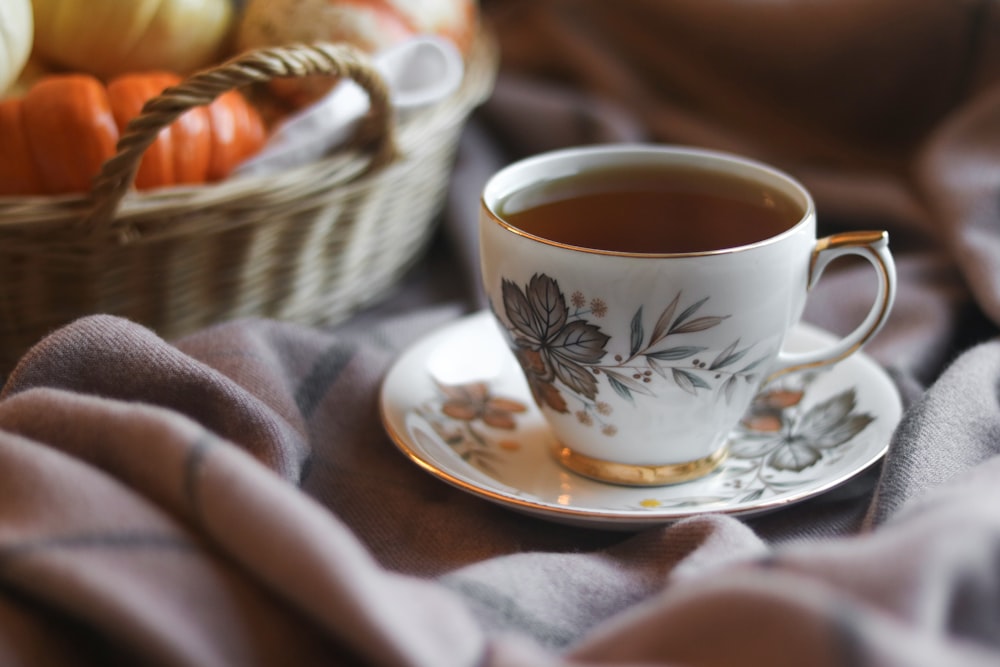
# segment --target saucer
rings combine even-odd
[[[380,396],[381,417],[387,432],[401,451],[424,470],[459,489],[509,509],[556,522],[605,529],[636,530],[707,512],[746,516],[772,511],[807,499],[837,487],[882,458],[903,411],[899,394],[882,367],[861,352],[824,369],[785,376],[764,388],[729,439],[730,456],[711,474],[698,480],[662,487],[626,487],[590,480],[564,469],[550,455],[554,440],[490,312],[482,311],[451,323],[421,339],[401,354],[384,379]],[[785,348],[801,352],[828,344],[835,338],[814,326],[799,324],[790,334]]]

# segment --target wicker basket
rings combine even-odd
[[[422,254],[442,207],[459,135],[469,113],[491,93],[497,64],[496,45],[483,33],[469,58],[461,88],[447,101],[397,123],[389,107],[385,86],[364,55],[344,45],[293,46],[252,52],[195,75],[151,101],[123,135],[116,155],[105,164],[89,194],[57,197],[0,197],[0,370],[7,372],[24,351],[49,331],[88,313],[112,313],[142,323],[168,339],[229,318],[259,316],[319,325],[336,323],[356,310],[379,299]],[[138,192],[130,187],[141,156],[163,126],[191,107],[208,103],[226,90],[281,77],[326,74],[353,78],[368,94],[372,107],[348,146],[315,163],[274,175],[237,177],[215,184]]]

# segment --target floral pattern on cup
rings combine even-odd
[[[712,477],[711,493],[697,492],[687,495],[672,492],[669,497],[652,494],[641,500],[634,509],[649,510],[748,503],[795,490],[823,473],[823,467],[832,465],[851,449],[851,444],[877,419],[873,414],[857,410],[857,388],[849,385],[832,395],[817,397],[810,387],[827,369],[790,377],[760,392],[729,439],[729,458]],[[522,446],[519,418],[528,413],[529,407],[523,401],[497,394],[487,381],[458,385],[435,383],[438,395],[422,403],[415,411],[431,428],[436,436],[471,466],[504,483],[504,465],[512,465]],[[695,481],[691,489],[703,488]]]
[[[820,372],[803,374],[796,380],[767,389],[756,396],[751,406],[729,439],[729,458],[720,471],[715,495],[673,496],[668,499],[649,497],[639,503],[641,508],[656,509],[752,502],[792,490],[809,481],[806,474],[816,468],[816,476],[821,475],[820,467],[835,463],[837,458],[877,417],[869,413],[857,411],[857,388],[851,387],[806,407],[804,397]]]
[[[876,418],[870,414],[855,412],[857,401],[855,389],[850,388],[802,411],[799,406],[805,390],[772,389],[758,394],[736,432],[739,437],[734,438],[730,446],[730,458],[755,461],[758,469],[800,472],[820,461],[826,452],[831,452],[858,435]]]
[[[512,452],[521,447],[515,439],[494,437],[497,432],[513,432],[517,427],[517,415],[526,412],[528,408],[522,401],[493,394],[488,382],[475,382],[466,384],[450,385],[435,382],[441,399],[418,407],[417,412],[431,427],[437,436],[456,452],[464,461],[489,474],[496,474],[493,465],[502,451]]]
[[[608,359],[610,345],[615,342],[594,322],[606,316],[610,307],[602,298],[573,291],[567,299],[557,281],[545,274],[534,274],[523,289],[512,280],[502,279],[502,309],[492,308],[505,327],[507,341],[519,361],[537,405],[565,414],[572,411],[582,424],[598,426],[605,435],[612,436],[618,432],[611,418],[613,406],[599,398],[603,383],[621,398],[634,403],[636,395],[656,396],[658,383],[667,382],[690,394],[711,390],[728,403],[739,382],[753,383],[767,355],[748,357],[754,345],[742,345],[739,338],[720,351],[698,344],[696,334],[716,327],[729,316],[701,312],[710,297],[684,303],[679,291],[648,329],[643,305],[631,317],[628,346]],[[572,407],[565,394],[577,399]]]

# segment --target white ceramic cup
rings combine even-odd
[[[792,177],[759,162],[719,152],[659,145],[612,144],[561,150],[535,156],[504,167],[487,182],[482,195],[480,221],[481,277],[493,312],[519,362],[535,399],[558,442],[553,455],[567,468],[593,478],[621,484],[658,485],[684,481],[708,474],[725,458],[727,439],[763,383],[781,374],[834,363],[855,352],[880,329],[890,312],[897,284],[886,232],[848,232],[816,240],[816,212],[809,192]],[[667,164],[736,175],[789,196],[801,212],[800,220],[784,232],[747,245],[702,252],[663,254],[619,252],[571,246],[526,233],[503,219],[502,206],[511,196],[581,171]],[[861,255],[874,267],[878,285],[871,310],[855,330],[825,350],[794,354],[781,350],[787,334],[799,322],[808,293],[830,261],[844,255]]]

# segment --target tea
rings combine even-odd
[[[643,253],[697,253],[747,245],[778,235],[795,225],[804,215],[803,207],[785,193],[755,181],[724,173],[670,165],[639,165],[588,171],[549,181],[516,193],[500,203],[498,214],[509,224],[529,234],[562,244],[609,251]]]

